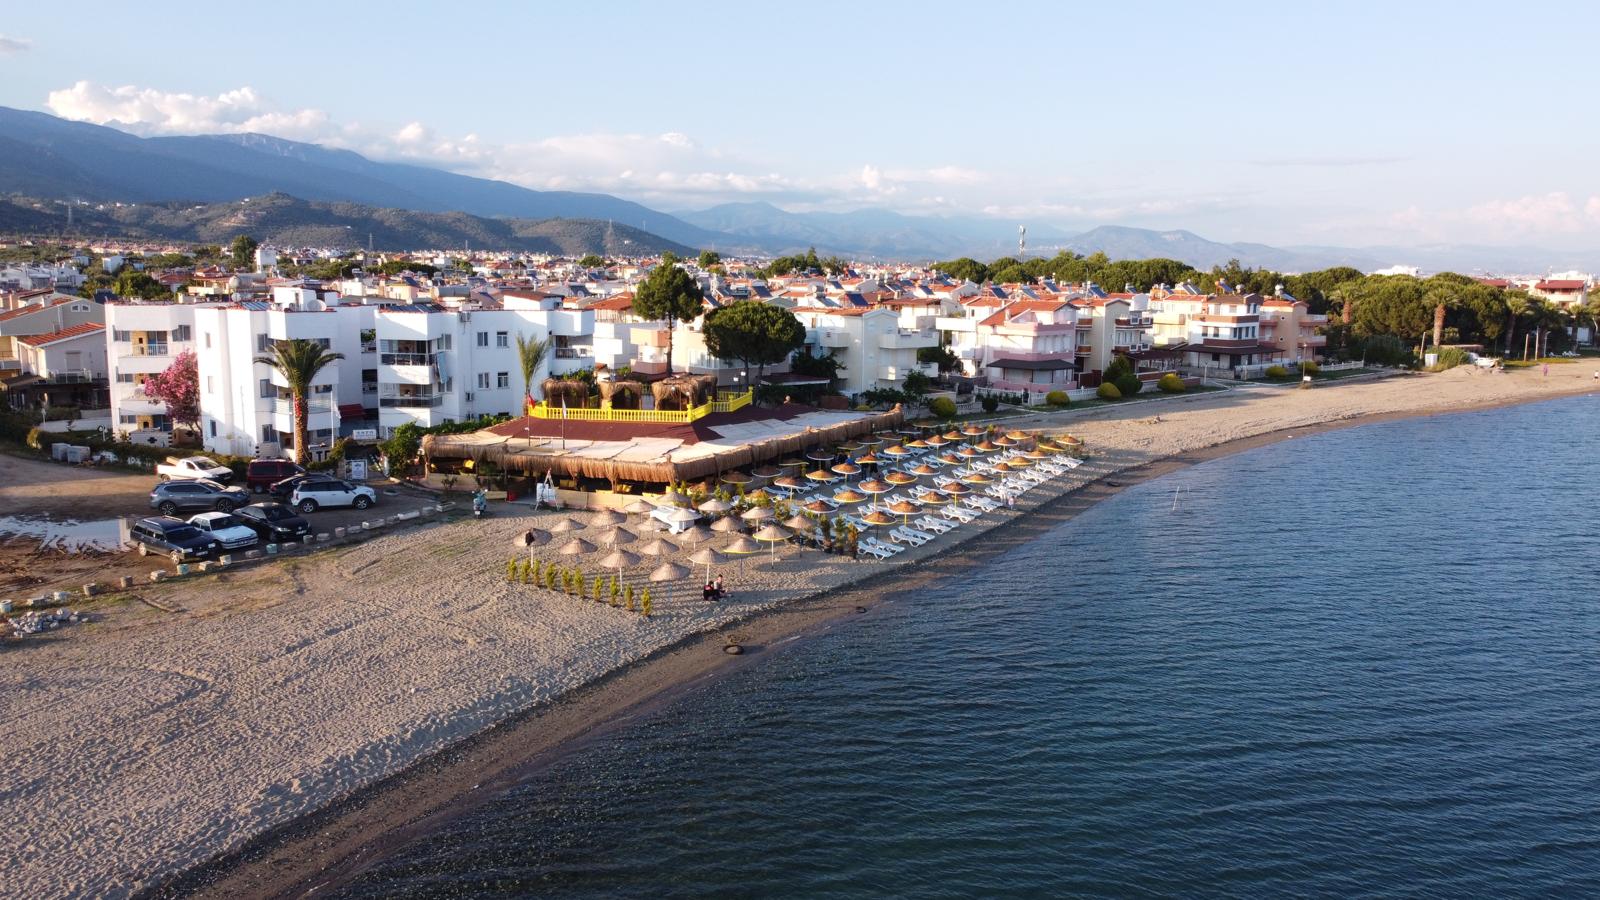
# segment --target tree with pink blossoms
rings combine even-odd
[[[186,426],[197,434],[200,420],[198,364],[196,354],[191,350],[186,350],[178,355],[167,369],[160,373],[148,377],[144,383],[144,391],[148,397],[166,403],[168,416],[174,424]]]

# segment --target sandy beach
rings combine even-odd
[[[7,647],[0,677],[0,749],[14,765],[0,802],[14,845],[0,896],[127,896],[155,888],[211,859],[248,850],[173,887],[223,895],[292,895],[347,874],[383,846],[430,826],[605,723],[685,689],[699,678],[760,659],[760,651],[815,628],[840,627],[882,595],[959,574],[962,567],[1039,535],[1116,489],[1104,476],[1120,472],[1146,478],[1202,457],[1322,428],[1390,417],[1457,411],[1600,391],[1593,359],[1500,374],[1468,371],[1322,383],[1311,390],[1252,385],[1176,399],[1007,419],[1004,426],[1070,431],[1086,440],[1090,462],[1007,511],[1001,510],[888,562],[856,561],[786,547],[774,564],[763,554],[721,568],[733,597],[720,605],[703,604],[691,580],[665,596],[655,587],[653,618],[505,580],[514,535],[557,514],[500,510],[488,521],[459,520],[393,533],[362,543],[217,576],[140,589],[182,612],[145,614]],[[731,629],[752,652],[736,659],[720,652]],[[629,580],[640,585],[647,567],[635,567]]]

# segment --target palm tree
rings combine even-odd
[[[313,379],[327,366],[343,358],[342,354],[330,352],[317,342],[301,339],[275,342],[272,356],[259,357],[254,361],[270,366],[284,378],[291,392],[293,419],[294,462],[303,464],[308,443],[307,414],[307,399]]]
[[[532,399],[531,384],[539,368],[547,356],[550,342],[548,338],[542,339],[528,339],[520,332],[515,335],[521,370],[524,378],[525,392],[525,405]]]

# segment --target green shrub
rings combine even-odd
[[[1114,379],[1114,383],[1123,397],[1131,397],[1139,393],[1143,385],[1142,381],[1136,376],[1130,373],[1122,375]]]
[[[1317,362],[1308,360],[1301,363],[1300,367],[1302,374],[1309,375],[1316,375],[1320,373],[1321,367]]]
[[[929,411],[938,418],[948,420],[953,418],[957,412],[956,404],[948,397],[939,396],[928,402]]]
[[[981,405],[984,411],[988,413],[993,413],[998,409],[999,401],[995,395],[987,394],[981,398]]]
[[[1162,375],[1157,384],[1159,390],[1166,393],[1181,393],[1185,391],[1186,387],[1181,377],[1175,373],[1170,372]]]
[[[1467,351],[1454,347],[1446,347],[1437,351],[1437,359],[1432,371],[1444,371],[1459,366],[1469,364],[1471,360]]]
[[[1289,374],[1288,370],[1283,365],[1271,365],[1265,371],[1266,377],[1273,379],[1280,379],[1287,378]]]
[[[1122,392],[1118,389],[1117,385],[1111,382],[1103,382],[1099,387],[1097,391],[1097,395],[1100,399],[1107,400],[1120,400],[1122,397]]]
[[[1047,393],[1045,400],[1046,404],[1056,407],[1066,407],[1070,405],[1070,399],[1066,391],[1054,390]]]
[[[1132,375],[1135,371],[1133,362],[1126,355],[1118,354],[1108,365],[1103,376],[1104,380],[1116,383],[1125,375]]]

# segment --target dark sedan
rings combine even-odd
[[[275,502],[261,502],[242,507],[235,512],[235,516],[245,525],[253,529],[263,541],[278,542],[302,538],[311,531],[309,522],[300,516],[289,506]]]
[[[289,477],[273,483],[267,490],[273,500],[281,502],[287,501],[297,487],[304,483],[311,482],[335,482],[340,480],[330,473],[320,472],[307,472]]]

